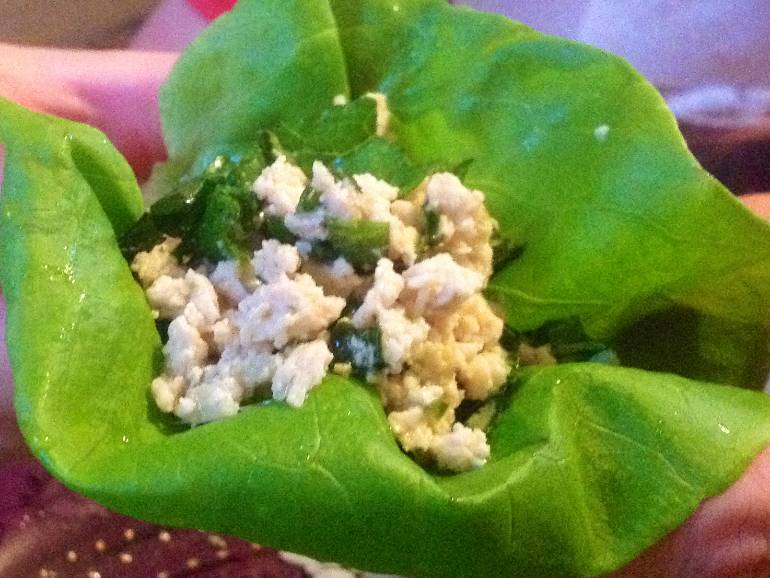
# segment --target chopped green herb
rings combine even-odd
[[[444,414],[448,408],[448,404],[443,400],[440,399],[435,401],[428,406],[426,410],[427,415],[434,420],[439,420]]]
[[[440,232],[440,214],[437,210],[426,203],[423,210],[425,240],[428,247],[434,247],[442,241],[442,236]]]
[[[521,244],[517,244],[509,239],[500,235],[498,231],[494,231],[491,243],[493,250],[493,271],[496,273],[504,268],[509,264],[521,257],[524,251],[525,246]]]
[[[321,204],[321,192],[311,186],[307,186],[303,191],[298,202],[296,209],[296,213],[304,213],[311,212],[318,208]]]
[[[617,364],[617,354],[605,344],[592,339],[587,335],[580,321],[576,318],[568,318],[560,321],[550,322],[535,330],[524,332],[518,332],[505,325],[500,343],[507,351],[515,353],[521,344],[525,344],[534,347],[538,347],[548,345],[552,354],[560,363],[588,361],[611,364]]]
[[[341,255],[329,241],[316,241],[311,244],[310,258],[322,262],[329,262],[333,261]]]
[[[272,164],[277,159],[278,155],[284,153],[281,143],[275,133],[271,131],[264,130],[259,132],[257,136],[258,145],[266,166]]]
[[[278,240],[282,243],[293,244],[297,241],[296,237],[285,225],[283,217],[271,215],[263,217],[263,232],[267,238]]]
[[[376,327],[360,330],[355,328],[347,318],[341,318],[332,328],[330,332],[330,348],[335,360],[339,362],[351,364],[354,374],[361,377],[378,370],[384,366],[381,348],[381,331]]]
[[[149,251],[163,240],[163,232],[159,230],[149,213],[145,213],[123,236],[120,241],[121,250],[124,256],[127,260],[131,261],[136,254],[142,251]]]
[[[592,339],[587,335],[580,320],[574,317],[547,323],[538,329],[522,334],[522,341],[534,347],[549,345],[553,355],[560,363],[587,361],[596,355],[603,354],[608,351],[607,345]]]
[[[183,237],[183,244],[179,250],[180,254],[196,259],[204,258],[218,260],[237,257],[239,253],[246,250],[261,224],[258,202],[251,191],[251,185],[264,166],[264,156],[258,148],[246,154],[231,158],[221,155],[214,158],[201,175],[183,183],[171,194],[158,200],[150,209],[121,240],[121,247],[127,258],[132,258],[139,250],[148,250],[165,235]]]
[[[369,272],[375,269],[377,261],[386,254],[389,241],[389,224],[377,221],[353,220],[333,218],[326,220],[325,225],[329,233],[329,242],[334,251],[336,256],[343,256],[358,272]]]
[[[196,252],[202,256],[214,261],[237,257],[250,246],[259,227],[259,218],[255,199],[252,195],[232,186],[224,185],[208,196],[205,209],[190,241],[195,244]]]
[[[462,181],[464,181],[468,171],[475,159],[471,158],[468,158],[459,163],[455,166],[449,171],[456,176]]]

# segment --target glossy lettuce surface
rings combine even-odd
[[[8,304],[8,347],[16,381],[16,408],[27,442],[49,469],[71,487],[119,511],[157,522],[222,532],[369,570],[416,576],[593,576],[617,568],[683,522],[704,497],[717,494],[735,480],[770,438],[770,397],[735,386],[756,386],[766,377],[770,312],[770,227],[748,212],[692,159],[659,95],[625,63],[598,50],[545,36],[505,19],[427,0],[242,0],[233,12],[216,21],[184,54],[161,93],[161,108],[170,158],[166,175],[195,174],[216,156],[248,149],[259,130],[316,119],[338,93],[353,97],[375,90],[387,95],[393,116],[390,136],[417,166],[467,166],[466,184],[483,190],[505,237],[525,249],[494,278],[488,293],[504,306],[510,329],[527,332],[547,323],[578,319],[591,338],[611,343],[620,354],[621,367],[580,362],[517,372],[489,433],[493,458],[480,470],[444,477],[424,470],[402,453],[390,432],[377,393],[364,383],[329,376],[298,410],[276,403],[249,406],[234,418],[187,430],[155,411],[148,385],[162,364],[160,341],[146,302],[115,241],[142,213],[141,195],[128,165],[96,130],[0,102],[0,136],[7,150],[0,228],[0,277]]]

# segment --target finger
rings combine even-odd
[[[759,215],[770,221],[770,193],[754,193],[756,194],[746,195],[741,197],[742,201],[751,209]]]
[[[622,570],[612,574],[612,578],[656,578],[662,576],[673,578],[735,578],[753,576],[770,576],[770,448],[766,448],[754,461],[739,480],[721,495],[705,501],[687,522],[658,544],[648,550]]]
[[[154,163],[165,158],[157,99],[158,92],[177,56],[173,53],[134,51],[101,51],[34,48],[0,44],[0,94],[34,110],[54,114],[93,125],[102,130],[125,156],[141,178],[146,176]]]

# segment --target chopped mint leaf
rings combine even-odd
[[[386,254],[389,241],[389,224],[377,221],[353,220],[333,218],[327,219],[325,224],[329,234],[329,243],[336,253],[336,256],[343,256],[358,272],[369,272],[375,269],[377,261]]]
[[[311,186],[307,186],[302,193],[296,208],[296,213],[303,213],[312,212],[320,206],[321,202],[321,192]]]
[[[339,362],[351,364],[354,374],[361,377],[377,371],[384,366],[381,348],[381,331],[376,327],[360,330],[355,328],[348,319],[342,317],[332,328],[330,332],[330,348],[335,360]]]

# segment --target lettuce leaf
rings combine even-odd
[[[378,90],[388,95],[397,141],[415,163],[453,165],[472,158],[464,181],[485,192],[489,208],[500,223],[503,236],[524,249],[520,257],[493,279],[489,294],[506,307],[508,323],[519,330],[535,329],[548,322],[578,316],[591,337],[604,341],[637,332],[639,322],[653,315],[659,326],[698,333],[699,340],[666,341],[666,349],[634,342],[635,350],[621,349],[628,361],[650,369],[674,370],[689,376],[744,385],[761,383],[768,370],[768,326],[770,302],[758,287],[770,287],[768,224],[751,214],[693,159],[660,95],[624,61],[588,47],[539,34],[499,16],[452,9],[439,2],[394,2],[375,0],[360,3],[334,2],[350,71],[364,66],[366,76],[351,75],[354,91]],[[718,361],[720,372],[709,376],[686,363],[670,363],[673,358],[694,358],[707,363],[726,345],[723,335],[739,336],[753,354],[749,360],[738,350]],[[392,8],[399,7],[396,18],[386,16]],[[645,354],[637,348],[654,347]]]
[[[579,362],[518,373],[489,432],[493,459],[480,470],[447,477],[425,471],[398,449],[375,391],[358,381],[329,376],[298,410],[273,401],[248,407],[232,419],[188,430],[156,412],[147,387],[160,366],[160,342],[142,292],[134,281],[115,241],[142,213],[138,187],[125,162],[96,130],[0,102],[0,137],[8,149],[0,225],[0,277],[8,303],[9,352],[17,383],[16,402],[20,423],[31,448],[53,473],[75,489],[119,511],[165,524],[204,528],[367,569],[418,576],[595,575],[617,568],[681,523],[703,499],[728,487],[770,438],[770,397],[710,382],[750,384],[766,374],[770,296],[770,227],[751,215],[692,160],[658,94],[621,60],[590,48],[544,36],[503,18],[446,6],[437,0],[244,1],[217,22],[183,56],[163,90],[161,105],[170,157],[167,174],[193,176],[219,154],[234,154],[251,145],[259,130],[315,119],[338,93],[355,96],[377,89],[387,95],[393,115],[392,138],[415,166],[467,166],[466,183],[482,189],[506,239],[525,249],[496,276],[489,293],[505,306],[509,329],[524,333],[564,319],[578,319],[590,338],[614,343],[625,363],[698,377],[702,382],[660,372]]]
[[[160,107],[166,145],[173,164],[195,172],[203,170],[218,154],[234,154],[253,145],[257,137],[255,128],[272,126],[282,119],[297,123],[314,118],[330,105],[335,95],[348,96],[349,91],[333,13],[327,2],[309,2],[305,0],[261,0],[257,6],[239,8],[235,16],[228,14],[207,29],[190,46],[173,70],[160,95]]]

